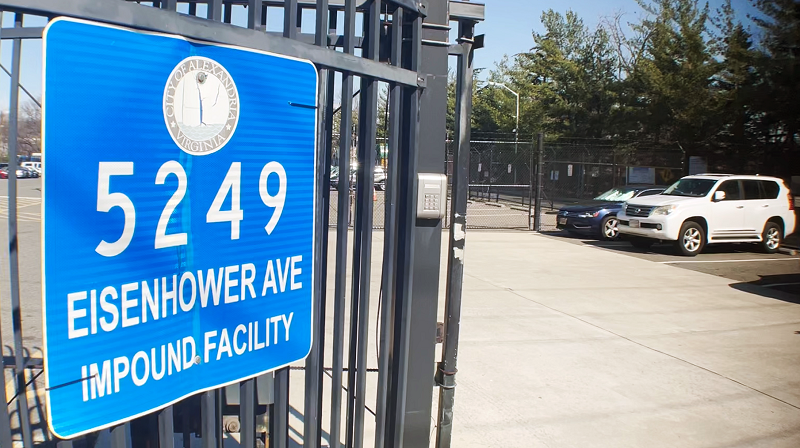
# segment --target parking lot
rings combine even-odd
[[[667,244],[654,245],[648,250],[634,248],[626,241],[604,241],[572,235],[565,232],[547,232],[546,235],[560,241],[623,254],[653,262],[718,276],[740,282],[736,286],[746,291],[754,285],[796,295],[800,298],[800,257],[783,252],[775,254],[760,254],[756,245],[738,244],[708,245],[700,255],[692,258],[676,255],[672,246]]]

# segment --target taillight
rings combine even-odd
[[[787,196],[789,204],[789,210],[791,211],[795,211],[794,200],[790,191],[788,194],[787,192]]]

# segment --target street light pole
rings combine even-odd
[[[516,126],[514,130],[515,136],[515,160],[518,152],[519,130],[519,117],[520,97],[518,93],[510,88],[506,84],[494,82],[489,80],[486,85],[491,86],[500,87],[506,89],[514,95],[516,99],[516,113],[515,117],[516,121]],[[516,176],[516,169],[514,169],[514,183],[516,184],[517,181]]]

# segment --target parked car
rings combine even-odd
[[[666,186],[629,186],[613,188],[598,196],[591,201],[563,207],[559,210],[557,217],[557,228],[574,233],[578,233],[596,237],[602,240],[609,240],[618,238],[617,215],[621,210],[624,202],[636,197],[656,195],[664,191]]]
[[[41,162],[22,162],[21,166],[35,172],[40,176],[42,172],[42,166]]]
[[[387,173],[385,169],[380,165],[376,165],[373,170],[374,176],[374,184],[376,189],[381,191],[385,191],[386,187],[386,183]]]
[[[376,165],[373,171],[375,188],[382,191],[385,190],[386,180],[386,172],[383,167]],[[330,184],[330,188],[338,190],[339,188],[339,166],[331,166]],[[357,166],[351,166],[350,177],[350,188],[354,190],[356,182]]]
[[[635,247],[646,248],[658,241],[671,241],[680,253],[687,256],[694,256],[701,252],[706,244],[727,243],[758,243],[767,254],[777,252],[785,237],[794,232],[796,222],[792,197],[789,189],[780,178],[761,176],[704,174],[684,177],[657,196],[631,199],[618,215],[620,233],[628,236]]]
[[[34,175],[32,172],[22,167],[18,167],[16,171],[16,177],[19,179],[33,177]],[[0,168],[0,179],[8,179],[8,166]]]
[[[38,171],[31,167],[28,167],[23,166],[19,167],[18,171],[19,173],[19,169],[25,173],[25,177],[30,178],[36,178],[40,177],[40,175]]]

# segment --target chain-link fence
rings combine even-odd
[[[556,212],[560,207],[591,199],[613,187],[636,184],[668,185],[684,174],[684,156],[679,147],[652,147],[638,143],[622,143],[605,140],[585,140],[573,141],[560,140],[544,144],[541,163],[542,181],[541,230],[556,230]],[[536,171],[539,160],[536,145],[528,137],[522,141],[471,141],[469,203],[467,222],[468,228],[490,228],[533,229],[535,205]],[[447,175],[452,175],[451,165],[453,142],[448,142]]]
[[[652,147],[638,143],[620,143],[604,140],[560,141],[544,143],[542,158],[542,180],[541,231],[556,230],[556,213],[560,207],[591,199],[614,187],[637,184],[668,185],[684,175],[684,156],[679,147]],[[467,228],[500,229],[533,229],[535,204],[536,170],[539,163],[537,145],[527,138],[523,141],[471,141],[470,146],[469,188]],[[384,228],[385,210],[385,196],[380,187],[382,157],[377,157],[379,165],[375,168],[375,182],[378,187],[373,194],[373,228],[380,229]],[[329,213],[331,226],[336,226],[338,198],[339,191],[333,181]],[[454,141],[447,141],[448,156],[443,168],[448,177],[452,176]],[[351,176],[350,224],[354,218],[355,176]],[[448,211],[443,224],[447,228],[450,217],[448,200]],[[382,148],[380,139],[375,147],[379,152]]]

